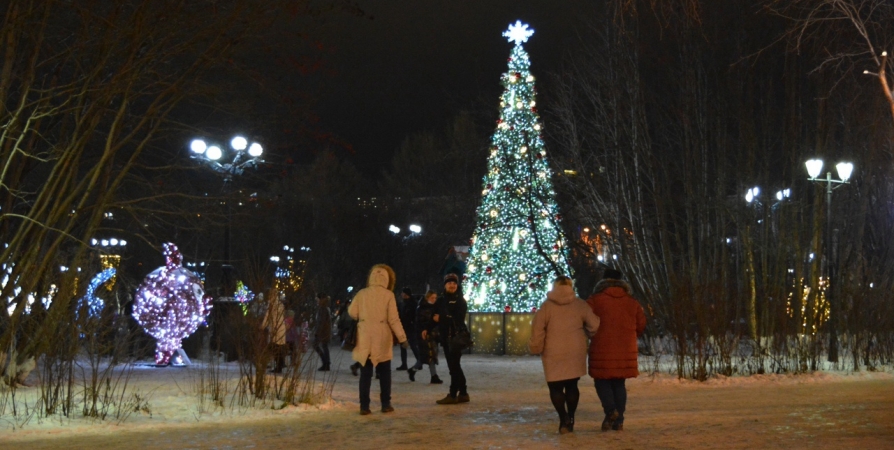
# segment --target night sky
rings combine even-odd
[[[334,73],[320,94],[316,111],[320,116],[320,127],[354,146],[355,162],[366,174],[371,175],[388,166],[391,156],[406,136],[415,132],[441,130],[459,110],[490,108],[496,118],[502,85],[498,84],[512,46],[502,34],[516,19],[528,24],[536,32],[525,46],[532,58],[532,68],[543,94],[541,81],[552,71],[556,71],[568,44],[575,39],[575,26],[580,23],[580,16],[592,11],[592,1],[522,1],[486,0],[437,1],[380,0],[359,2],[368,17],[338,16],[329,23],[322,39],[334,49],[328,62]]]

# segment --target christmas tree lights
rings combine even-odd
[[[193,333],[205,319],[211,308],[211,297],[204,294],[203,285],[199,277],[182,266],[182,257],[174,243],[166,243],[163,248],[167,263],[146,276],[136,293],[133,316],[146,332],[156,339],[156,347],[155,360],[157,365],[168,365],[172,354],[180,348],[182,339]]]
[[[500,103],[501,113],[493,136],[488,159],[488,170],[483,181],[482,199],[477,211],[477,223],[472,239],[467,269],[463,284],[471,310],[496,312],[510,306],[512,311],[529,311],[543,303],[553,279],[560,274],[569,274],[566,249],[559,227],[561,219],[556,203],[536,106],[534,77],[530,72],[530,60],[522,45],[535,32],[519,21],[502,34],[516,44],[511,52],[507,72],[501,77],[504,88]]]

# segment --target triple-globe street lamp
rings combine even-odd
[[[831,171],[827,171],[824,178],[820,178],[824,162],[820,159],[812,159],[805,162],[809,177],[809,181],[825,185],[826,202],[825,253],[824,262],[827,282],[826,297],[829,304],[829,339],[828,362],[837,362],[839,350],[837,333],[838,323],[837,317],[839,310],[837,300],[832,292],[834,272],[833,255],[832,223],[831,202],[833,190],[848,183],[853,171],[853,164],[849,162],[840,162],[836,166],[839,179],[833,179]]]
[[[263,146],[256,142],[249,142],[246,138],[238,135],[231,139],[229,147],[207,142],[203,139],[197,138],[190,142],[191,158],[201,161],[224,176],[224,192],[226,193],[230,182],[234,177],[243,173],[246,168],[253,167],[262,162]],[[232,273],[233,269],[230,256],[231,238],[231,207],[229,202],[225,202],[226,206],[226,219],[224,237],[224,253],[222,267],[222,283],[225,297],[232,297],[235,287],[235,278]]]

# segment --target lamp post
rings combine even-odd
[[[838,308],[836,296],[832,294],[834,273],[833,254],[832,223],[831,202],[833,190],[848,182],[853,170],[853,164],[848,162],[841,162],[835,165],[840,179],[836,180],[832,178],[831,172],[827,170],[825,178],[818,178],[822,173],[823,163],[822,159],[812,159],[805,162],[809,177],[809,181],[826,185],[826,215],[825,238],[825,256],[824,260],[827,284],[826,297],[829,303],[829,345],[828,362],[838,362],[838,339],[837,332],[838,322],[837,318]]]
[[[247,167],[254,167],[259,163],[264,161],[260,158],[263,153],[263,147],[257,142],[249,143],[247,139],[241,136],[236,136],[231,139],[229,148],[207,143],[202,139],[194,139],[190,144],[191,158],[201,161],[224,176],[224,193],[226,193],[230,182],[235,176],[241,175]],[[232,264],[230,256],[231,236],[231,204],[226,200],[226,218],[224,234],[224,253],[222,267],[222,273],[223,297],[231,297],[235,289]]]

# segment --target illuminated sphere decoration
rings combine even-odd
[[[205,295],[201,278],[182,266],[182,256],[174,243],[163,244],[166,265],[158,268],[147,276],[138,288],[136,293],[133,316],[146,332],[156,339],[156,348],[155,359],[156,365],[168,365],[171,357],[181,346],[181,341],[197,329],[210,311],[212,298]]]

